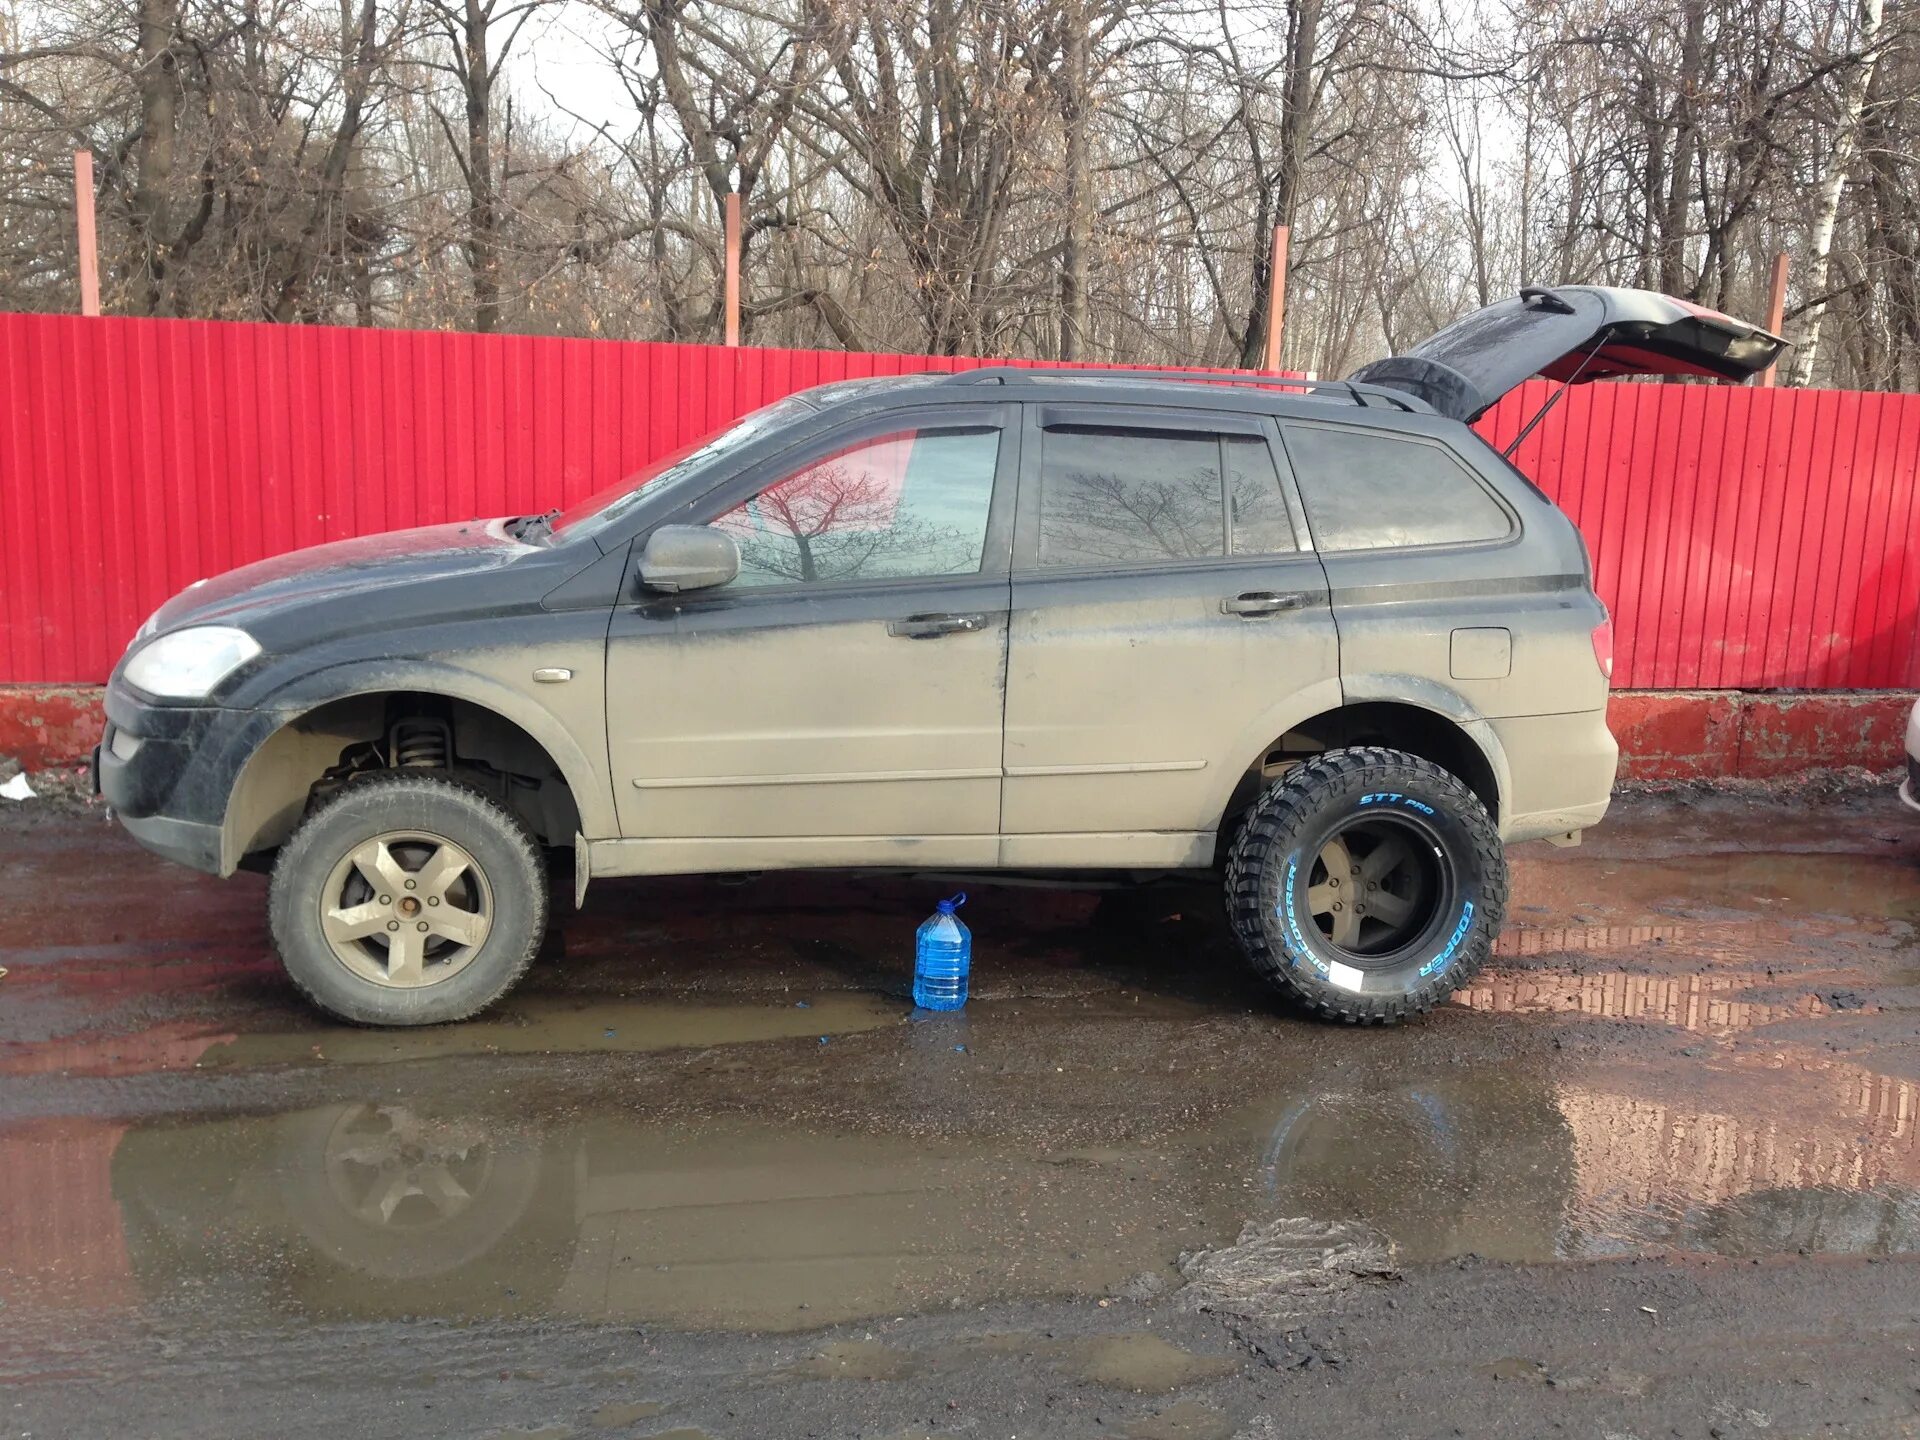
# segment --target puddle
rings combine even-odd
[[[1727,1078],[1724,1109],[1687,1093],[1656,1098],[1577,1084],[1518,1083],[1500,1073],[1397,1089],[1323,1093],[1295,1102],[1270,1130],[1265,1173],[1272,1197],[1285,1214],[1348,1216],[1391,1238],[1396,1258],[1409,1263],[1472,1254],[1494,1259],[1533,1261],[1670,1250],[1746,1255],[1805,1249],[1829,1253],[1878,1254],[1920,1252],[1920,1084],[1847,1065]]]
[[[1460,1008],[1538,1017],[1499,1025],[1459,1009],[1393,1033],[1355,1035],[1282,1018],[1204,924],[1130,948],[1088,928],[1088,897],[1000,893],[1001,916],[1032,923],[977,931],[982,1004],[936,1023],[907,1025],[905,1004],[879,996],[924,905],[904,881],[771,881],[747,894],[671,885],[579,922],[593,940],[481,1021],[399,1033],[325,1027],[295,1009],[283,986],[207,957],[245,948],[236,907],[218,947],[181,950],[195,916],[151,898],[159,967],[109,948],[149,945],[104,911],[43,919],[74,953],[15,970],[0,1066],[0,1307],[29,1326],[43,1310],[118,1312],[174,1307],[238,1322],[490,1318],[789,1333],[864,1320],[1055,1297],[1153,1302],[1189,1285],[1279,1310],[1328,1278],[1472,1255],[1524,1262],[1654,1252],[1920,1254],[1920,1084],[1848,1058],[1897,1049],[1912,1029],[1888,986],[1911,985],[1920,896],[1912,854],[1724,854],[1617,860],[1597,849],[1588,859],[1519,862],[1528,907]],[[980,1336],[967,1345],[1168,1399],[1129,1407],[1143,1435],[1208,1435],[1219,1417],[1173,1401],[1227,1362],[1183,1351],[1148,1332],[1090,1346],[1032,1335]],[[884,1382],[928,1361],[861,1340],[817,1348],[794,1341],[792,1377]],[[758,1044],[697,1064],[489,1065],[484,1056],[606,1055]],[[664,966],[633,999],[631,930]],[[191,998],[165,988],[176,964],[190,965]],[[605,1429],[668,1424],[632,1409]],[[1631,1022],[1606,1028],[1553,1020],[1556,1013]],[[609,1407],[649,1404],[610,1382]],[[817,1036],[857,1035],[862,1043],[816,1049]]]
[[[877,1342],[869,1341],[846,1341],[830,1344],[785,1368],[781,1373],[794,1377],[812,1379],[879,1381],[899,1380],[913,1374],[918,1367],[910,1355]]]
[[[1548,1377],[1547,1367],[1543,1362],[1526,1357],[1509,1355],[1476,1365],[1473,1372],[1486,1378],[1497,1381],[1545,1384]]]
[[[245,1068],[276,1064],[378,1064],[478,1054],[629,1053],[725,1045],[807,1036],[832,1036],[879,1029],[901,1022],[908,1007],[867,994],[848,992],[821,996],[802,1003],[716,1004],[535,997],[510,1002],[480,1018],[459,1025],[385,1031],[345,1027],[245,1034],[210,1045],[198,1059],[202,1069]]]
[[[1498,937],[1493,952],[1498,956],[1528,956],[1567,953],[1607,953],[1653,946],[1672,945],[1725,951],[1753,941],[1763,933],[1764,921],[1743,922],[1560,926],[1545,927],[1510,924]]]
[[[1664,855],[1650,861],[1594,855],[1573,866],[1527,865],[1522,891],[1529,903],[1540,904],[1570,881],[1579,887],[1573,910],[1629,908],[1637,926],[1649,909],[1671,911],[1678,901],[1693,915],[1733,911],[1743,918],[1759,911],[1779,926],[1817,917],[1860,917],[1911,922],[1920,920],[1920,894],[1915,891],[1912,861],[1898,853],[1791,853],[1769,848],[1718,853]],[[1605,898],[1599,907],[1592,903],[1597,895]]]
[[[1506,1013],[1572,1013],[1602,1018],[1649,1021],[1703,1034],[1728,1035],[1785,1020],[1827,1014],[1832,1007],[1815,994],[1803,994],[1787,1000],[1751,998],[1774,990],[1780,981],[1762,971],[1664,976],[1615,971],[1592,973],[1532,970],[1518,974],[1487,973],[1453,995],[1449,1003],[1470,1009]]]
[[[1152,1394],[1162,1394],[1229,1373],[1237,1367],[1231,1358],[1198,1355],[1150,1333],[1139,1332],[1094,1338],[1074,1346],[1062,1367],[1076,1377],[1116,1389]]]
[[[612,1402],[602,1405],[594,1412],[590,1423],[597,1428],[618,1428],[630,1425],[640,1420],[655,1417],[662,1413],[665,1407],[657,1402]]]
[[[714,1118],[676,1125],[593,1108],[554,1120],[383,1100],[171,1123],[50,1122],[0,1131],[0,1173],[17,1186],[91,1199],[84,1225],[19,1204],[0,1212],[0,1303],[103,1309],[167,1299],[258,1314],[323,1318],[565,1318],[773,1332],[1025,1298],[1164,1294],[1186,1282],[1257,1297],[1270,1309],[1324,1284],[1350,1250],[1355,1274],[1469,1254],[1517,1262],[1656,1252],[1893,1254],[1920,1250],[1920,1084],[1831,1059],[1790,1064],[1770,1052],[1645,1088],[1614,1072],[1553,1077],[1516,1063],[1403,1075],[1403,1064],[1350,1057],[1212,1121],[1139,1142],[1053,1148],[999,1133],[913,1134]],[[1153,1393],[1213,1372],[1217,1363],[1143,1335],[1049,1356],[1098,1382]],[[912,1358],[853,1343],[819,1350],[789,1373],[825,1378],[893,1379]],[[1177,1258],[1209,1254],[1183,1277]],[[1019,1349],[1019,1335],[979,1341]]]
[[[1180,1401],[1153,1415],[1132,1423],[1123,1431],[1129,1440],[1228,1440],[1235,1434],[1235,1425],[1220,1412],[1199,1402]]]

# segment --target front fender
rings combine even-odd
[[[501,677],[526,666],[523,650],[448,659],[422,658],[346,661],[302,674],[264,695],[256,704],[278,720],[262,733],[239,773],[232,795],[245,796],[273,737],[324,705],[352,698],[398,692],[426,694],[466,702],[491,711],[521,728],[545,749],[570,787],[584,832],[594,837],[618,834],[610,783],[603,763],[594,765],[575,730],[584,729],[604,745],[603,651],[599,644],[582,640],[575,655],[566,646],[543,645],[540,657],[544,664],[572,665],[576,678],[554,691],[565,703],[551,709]],[[261,817],[245,813],[241,805],[229,803],[223,825],[223,863],[231,870],[253,837],[240,832],[256,828]]]

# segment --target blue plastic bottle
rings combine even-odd
[[[933,1011],[961,1010],[968,998],[971,946],[970,932],[954,913],[967,900],[964,892],[938,903],[937,911],[917,929],[913,998],[917,1007]]]

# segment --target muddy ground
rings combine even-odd
[[[913,927],[945,889],[936,879],[813,877],[603,884],[512,1000],[478,1023],[406,1034],[337,1028],[301,1008],[266,950],[261,880],[211,881],[151,860],[96,817],[18,806],[0,822],[0,1435],[97,1436],[1070,1437],[1190,1440],[1348,1435],[1920,1435],[1920,826],[1886,790],[1629,797],[1580,850],[1516,850],[1515,906],[1495,964],[1430,1020],[1387,1032],[1338,1030],[1292,1017],[1243,973],[1209,894],[972,886],[975,998],[963,1015],[914,1022],[905,992]]]

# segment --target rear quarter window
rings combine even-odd
[[[1465,464],[1440,444],[1420,438],[1346,428],[1296,424],[1283,427],[1285,446],[1296,475],[1317,547],[1326,552],[1476,543],[1504,539],[1513,532],[1511,517]]]

